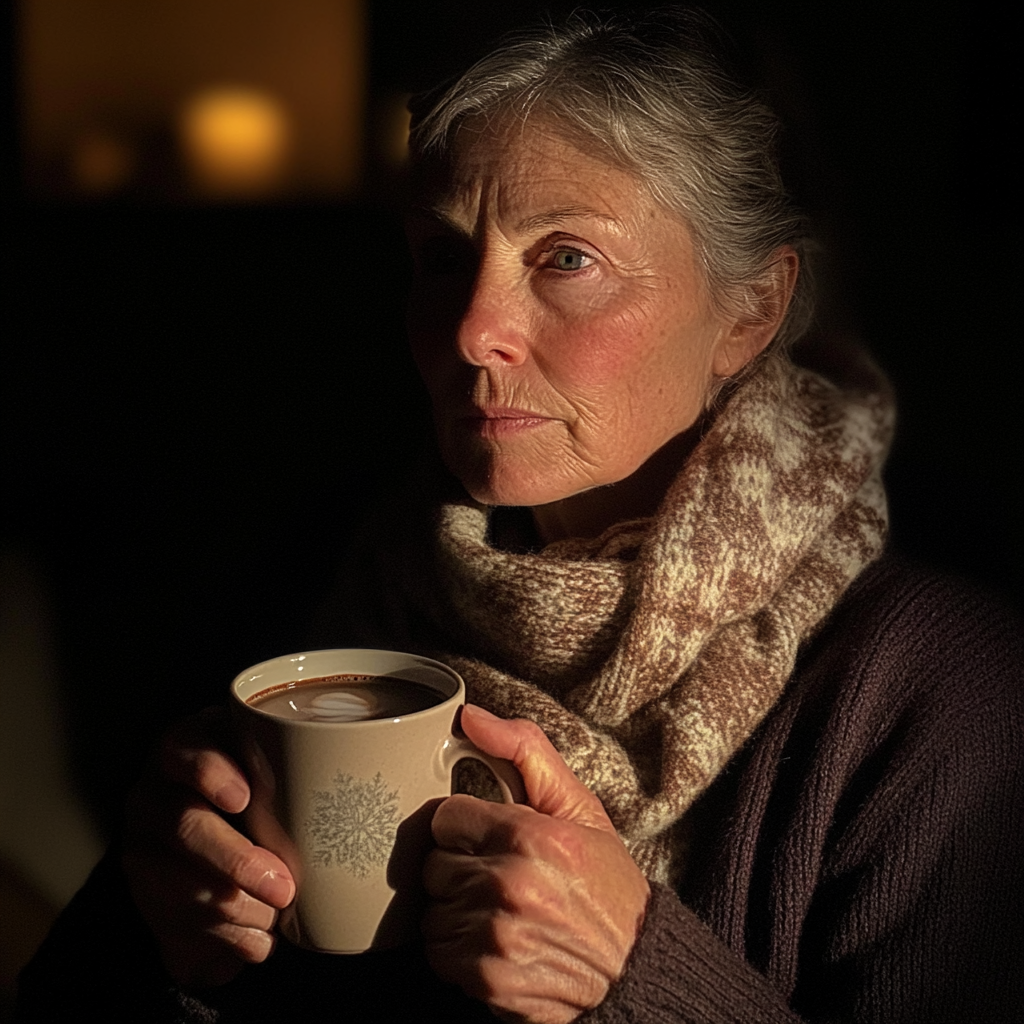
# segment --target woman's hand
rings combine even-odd
[[[432,901],[423,923],[428,958],[436,974],[484,1002],[504,1020],[564,1024],[603,1000],[611,984],[620,976],[642,920],[650,890],[646,880],[619,839],[599,800],[574,776],[536,724],[525,721],[504,721],[475,706],[463,708],[462,725],[468,737],[484,752],[513,761],[523,777],[531,806],[496,804],[461,795],[450,797],[439,806],[431,826],[438,848],[429,854],[424,870],[425,885]]]
[[[156,937],[165,966],[178,983],[189,986],[219,985],[233,978],[246,963],[261,962],[273,951],[272,930],[279,909],[287,906],[296,892],[292,877],[282,860],[243,837],[221,814],[239,814],[249,802],[249,784],[235,762],[220,749],[229,743],[225,711],[210,709],[175,728],[164,741],[153,769],[133,790],[128,803],[123,863],[133,898]]]

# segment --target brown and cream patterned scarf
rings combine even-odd
[[[414,649],[438,657],[464,675],[469,699],[504,717],[525,717],[539,723],[578,777],[598,795],[638,864],[654,879],[668,882],[677,876],[682,836],[673,827],[775,704],[792,671],[799,646],[818,627],[850,583],[881,552],[887,523],[881,468],[895,419],[891,399],[880,374],[868,390],[844,390],[807,371],[775,359],[764,363],[731,394],[689,456],[653,519],[621,523],[595,540],[559,542],[532,554],[498,550],[489,541],[489,510],[465,497],[440,501],[426,488],[378,526],[378,538],[345,588],[353,596],[348,621],[359,620],[358,643]]]

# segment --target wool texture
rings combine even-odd
[[[870,387],[844,388],[780,359],[764,360],[718,409],[652,518],[618,524],[596,539],[556,542],[535,553],[512,553],[490,543],[490,510],[464,496],[438,501],[435,490],[425,486],[383,522],[345,589],[355,600],[345,612],[360,642],[421,651],[452,665],[466,680],[467,699],[503,717],[529,718],[541,727],[577,776],[599,797],[632,855],[650,879],[673,884],[684,868],[686,842],[680,819],[776,703],[791,673],[800,644],[814,632],[853,580],[882,551],[888,518],[880,473],[895,422],[891,395],[879,374]]]

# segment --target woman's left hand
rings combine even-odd
[[[461,719],[464,732],[483,752],[513,761],[523,776],[530,806],[491,803],[464,795],[451,796],[438,807],[432,826],[437,847],[427,858],[423,878],[432,901],[423,924],[428,959],[436,974],[486,1003],[502,1020],[565,1024],[604,999],[611,984],[620,977],[642,920],[650,891],[647,881],[626,850],[599,800],[571,772],[541,730],[530,721],[504,721],[477,707],[466,706]]]

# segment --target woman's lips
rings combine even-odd
[[[552,421],[551,417],[540,416],[532,411],[512,408],[493,408],[484,410],[476,410],[460,418],[475,434],[486,439],[495,439],[534,429]]]

